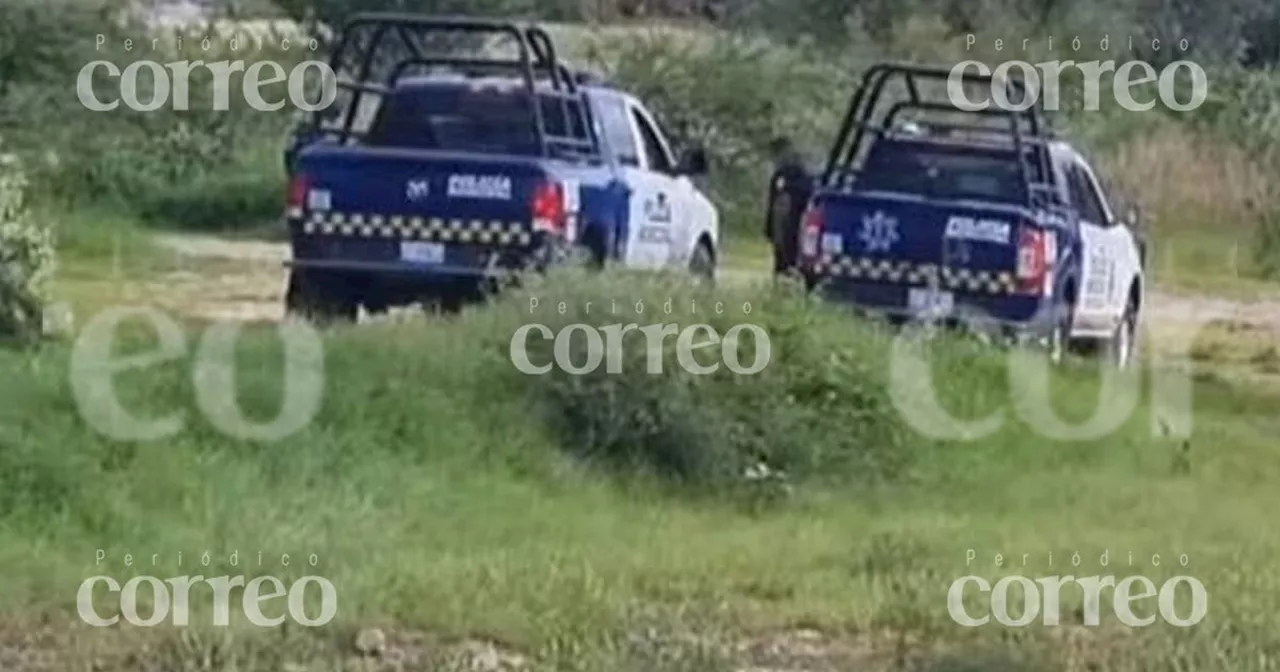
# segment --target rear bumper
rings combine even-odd
[[[1053,328],[1054,316],[1050,299],[1037,296],[951,291],[952,311],[930,317],[912,308],[909,297],[912,290],[926,290],[926,286],[831,278],[808,274],[807,279],[811,290],[822,299],[867,313],[885,317],[896,323],[930,320],[947,325],[980,330],[997,331],[1007,335],[1029,334],[1045,335]]]
[[[401,242],[411,241],[397,236],[375,237],[312,235],[294,228],[291,237],[291,259],[284,264],[289,267],[332,271],[361,276],[380,275],[407,280],[476,281],[505,278],[522,271],[545,269],[564,257],[565,244],[559,239],[544,235],[533,235],[526,245],[506,245],[430,240],[422,241],[443,246],[443,256],[434,263],[421,263],[402,259]]]
[[[367,261],[340,259],[310,259],[305,258],[288,260],[283,263],[288,268],[297,268],[336,271],[341,273],[398,276],[408,280],[413,279],[470,280],[503,279],[516,273],[515,269],[496,267],[481,267],[440,264],[429,266],[421,266],[400,262]]]

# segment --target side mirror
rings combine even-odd
[[[705,176],[709,171],[709,162],[706,151],[701,147],[694,147],[687,151],[682,157],[677,168],[677,172],[681,175],[693,177],[698,177]]]
[[[1140,229],[1142,221],[1141,211],[1137,205],[1130,205],[1127,210],[1123,220],[1125,225],[1134,230]]]

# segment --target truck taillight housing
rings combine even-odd
[[[302,217],[303,209],[310,187],[310,180],[306,175],[298,174],[291,178],[287,188],[286,197],[286,216],[292,218]]]
[[[537,231],[558,234],[565,234],[567,226],[567,215],[564,188],[558,181],[543,181],[535,188],[532,200],[533,229]]]
[[[810,204],[802,218],[799,243],[800,255],[806,258],[815,258],[819,255],[821,238],[825,222],[825,218],[821,205]]]
[[[1048,295],[1052,293],[1053,278],[1051,269],[1056,252],[1056,239],[1054,233],[1034,226],[1024,225],[1019,229],[1018,236],[1016,279],[1019,292],[1024,294],[1041,295]]]

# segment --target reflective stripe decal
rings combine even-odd
[[[1017,283],[1012,271],[992,271],[973,269],[942,267],[936,264],[923,264],[872,258],[827,255],[820,258],[812,267],[815,273],[823,276],[916,284],[925,284],[936,277],[940,287],[953,290],[999,294],[1017,294]]]
[[[302,223],[303,232],[310,235],[422,240],[448,242],[508,245],[529,245],[532,240],[531,222],[469,219],[352,213],[328,212],[314,213]]]

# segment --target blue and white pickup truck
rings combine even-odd
[[[823,296],[902,321],[923,319],[980,329],[1005,340],[1030,340],[1047,345],[1055,361],[1068,349],[1101,351],[1122,368],[1132,361],[1144,294],[1144,249],[1131,222],[1114,213],[1088,161],[1067,143],[1052,139],[1038,110],[963,112],[947,102],[925,102],[919,92],[950,77],[950,71],[886,64],[871,68],[854,97],[825,170],[813,186],[800,230],[801,268],[810,285]],[[879,101],[888,81],[902,77],[910,95],[903,102]],[[968,79],[989,87],[992,80],[970,75]]]
[[[286,213],[292,248],[286,306],[289,313],[324,319],[354,319],[360,306],[372,312],[412,302],[432,302],[452,307],[492,289],[512,273],[576,259],[643,269],[682,269],[713,278],[720,250],[718,211],[692,181],[707,171],[706,153],[695,147],[678,160],[654,116],[633,95],[590,81],[559,63],[551,40],[541,28],[496,21],[365,13],[350,20],[330,61],[335,72],[356,71],[355,79],[340,76],[341,104],[309,121],[285,156],[290,176]],[[514,46],[515,58],[424,55],[423,48],[442,34],[483,39],[503,38]]]

